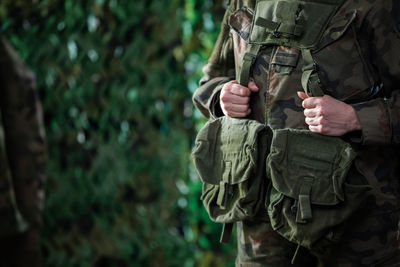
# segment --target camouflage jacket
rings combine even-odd
[[[314,59],[318,64],[318,73],[325,93],[330,95],[353,106],[359,118],[362,128],[361,134],[355,132],[348,135],[360,137],[351,139],[357,148],[356,166],[374,188],[371,193],[371,205],[375,205],[377,211],[381,212],[397,210],[400,206],[399,163],[398,145],[400,140],[400,49],[400,4],[394,0],[346,0],[338,9],[328,24],[312,53]],[[303,61],[301,53],[298,49],[291,47],[271,45],[262,47],[251,69],[251,76],[259,88],[259,92],[253,95],[251,102],[252,116],[257,120],[266,123],[275,129],[288,128],[307,129],[300,98],[296,95],[296,91],[303,91],[301,80]],[[246,46],[246,37],[249,33],[251,22],[249,18],[239,16],[234,12],[246,6],[252,15],[255,5],[255,0],[237,0],[232,2],[225,15],[218,39],[210,58],[203,68],[204,75],[200,81],[200,86],[193,95],[193,102],[205,117],[222,116],[219,104],[219,92],[226,81],[233,80]]]
[[[33,74],[25,65],[6,40],[0,35],[0,83],[1,87],[0,92],[0,199],[0,236],[24,231],[29,226],[38,226],[40,220],[44,194],[44,189],[46,149],[44,128],[41,107],[35,87],[35,78]]]

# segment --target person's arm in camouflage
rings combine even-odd
[[[221,27],[221,30],[211,55],[207,62],[203,68],[203,76],[199,83],[199,88],[194,92],[193,101],[195,105],[204,116],[208,118],[210,117],[223,115],[219,105],[219,94],[224,84],[234,79],[235,73],[233,46],[230,34],[230,28],[227,21],[232,11],[232,4],[226,11]]]
[[[350,105],[344,103],[327,96],[321,97],[307,98],[303,93],[299,92],[299,97],[303,99],[303,107],[305,107],[305,112],[306,122],[312,131],[327,135],[340,136],[353,131],[358,130],[362,131],[362,140],[364,144],[400,143],[400,35],[399,31],[400,25],[400,3],[389,0],[385,0],[383,4],[375,2],[370,11],[364,19],[359,32],[358,37],[364,48],[364,53],[368,55],[371,65],[375,67],[382,82],[384,93],[388,98],[378,98],[368,101]]]
[[[40,223],[41,212],[44,193],[43,185],[45,177],[45,164],[46,152],[45,135],[42,118],[42,112],[35,86],[35,78],[6,40],[0,36],[0,64],[1,68],[0,77],[1,90],[0,91],[0,100],[1,114],[4,127],[5,139],[6,146],[13,184],[16,197],[17,203],[24,217],[28,220],[31,225],[35,225]]]
[[[383,144],[396,143],[400,143],[400,45],[400,35],[399,31],[400,15],[400,3],[396,0],[388,0],[386,1],[375,1],[374,7],[367,16],[364,24],[366,33],[365,36],[369,39],[371,52],[370,59],[373,65],[377,69],[383,85],[383,89],[388,98],[380,98],[365,102],[353,105],[360,120],[362,128],[364,143],[369,144],[375,144],[379,143]]]

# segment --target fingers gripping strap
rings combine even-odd
[[[324,94],[322,89],[321,86],[317,71],[318,71],[317,66],[317,65],[313,59],[311,53],[310,49],[302,49],[303,65],[302,72],[303,72],[301,80],[302,86],[305,92],[309,97],[314,96],[323,96]]]
[[[255,44],[254,45],[250,45],[250,47],[249,51],[245,53],[243,57],[242,64],[240,72],[238,79],[238,83],[243,86],[248,86],[249,79],[250,73],[250,69],[255,60],[256,57],[261,47],[261,45]]]
[[[300,185],[299,200],[299,207],[297,211],[298,212],[296,220],[296,222],[300,223],[304,223],[308,220],[312,219],[311,199],[310,195],[312,187],[313,182],[313,178],[305,177]]]

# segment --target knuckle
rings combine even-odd
[[[323,98],[320,98],[320,104],[321,106],[325,106],[327,103],[327,99],[325,97],[321,97]]]
[[[226,106],[224,102],[221,101],[220,104],[222,110],[226,110]]]
[[[222,86],[221,94],[227,91],[230,91],[232,87],[232,84],[230,83],[225,83],[223,87]]]
[[[320,108],[319,106],[316,110],[316,115],[319,116],[323,116],[324,114],[324,108],[320,106]]]

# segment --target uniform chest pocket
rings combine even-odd
[[[273,56],[270,63],[274,66],[274,72],[283,75],[287,75],[291,74],[293,70],[297,65],[300,53],[300,50],[294,47],[278,46],[276,51]]]
[[[362,49],[358,41],[356,32],[354,22],[357,17],[357,11],[354,10],[340,17],[334,17],[328,26],[323,35],[316,48],[313,52],[313,57],[318,66],[318,74],[325,92],[342,101],[351,102],[357,101],[357,99],[368,99],[377,93],[376,79],[371,67],[367,61]]]

